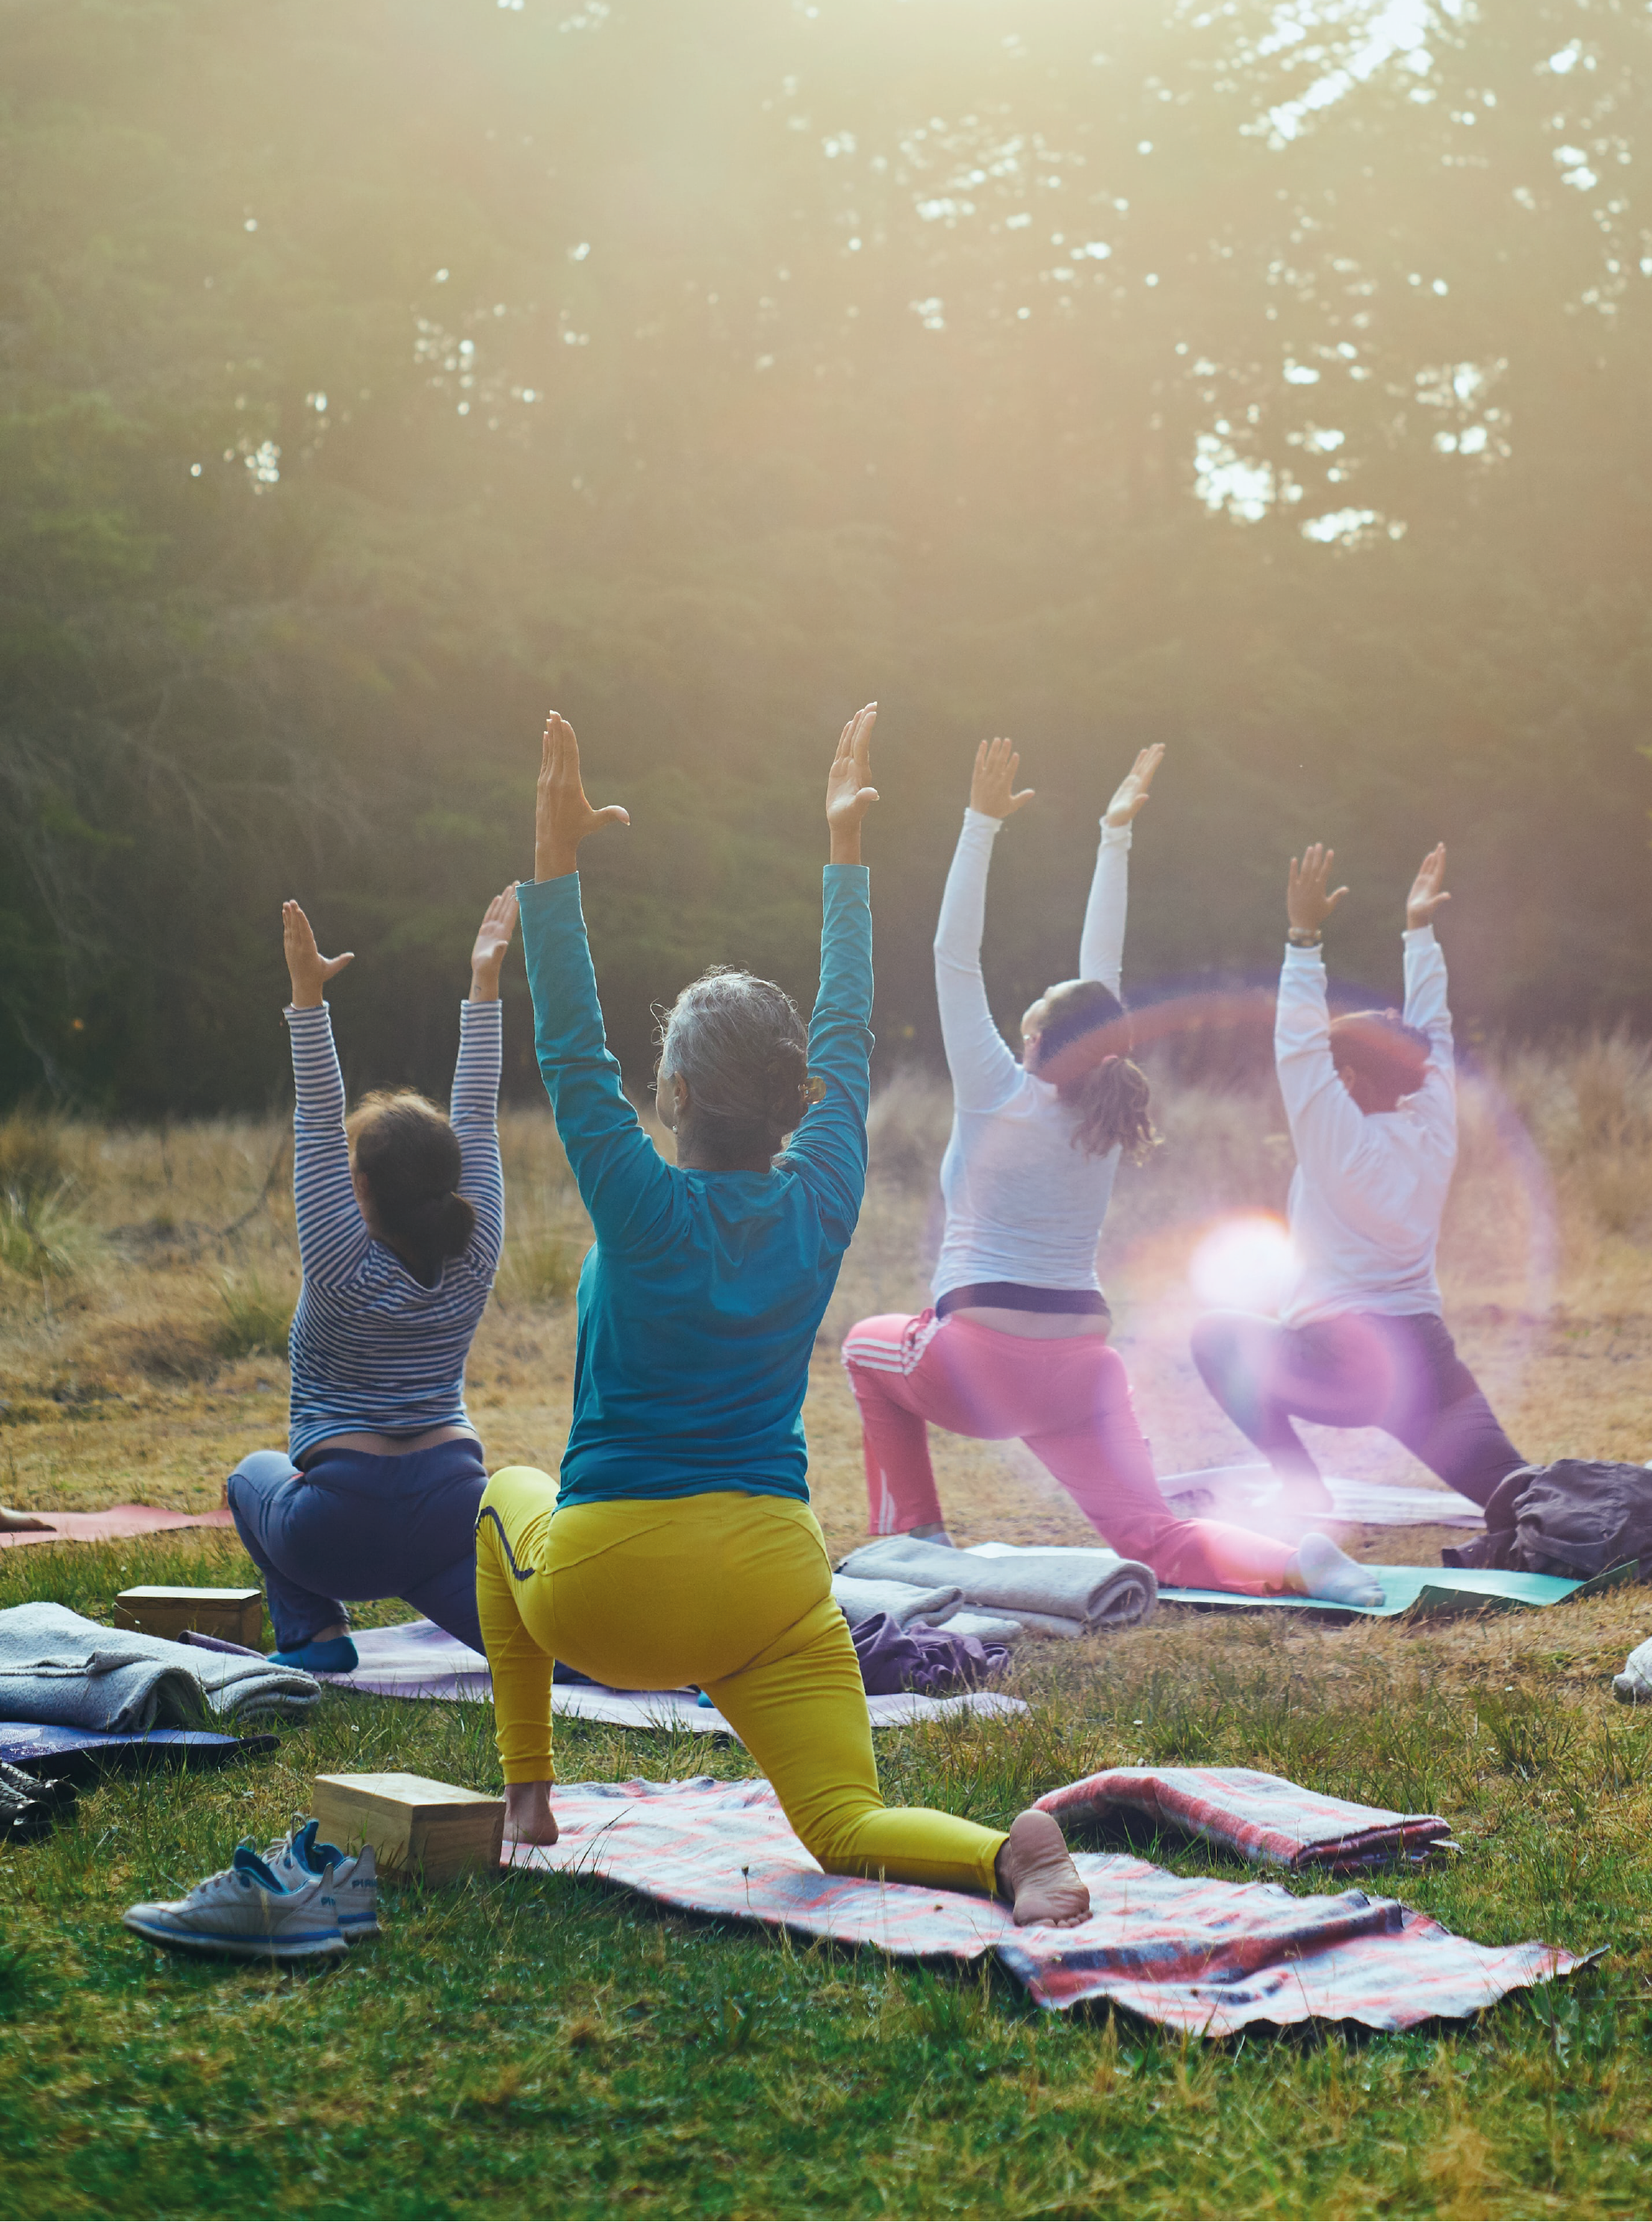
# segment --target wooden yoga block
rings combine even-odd
[[[257,1649],[261,1646],[263,1595],[258,1588],[203,1588],[140,1585],[123,1590],[115,1600],[115,1625],[176,1641],[188,1629]]]
[[[448,1882],[471,1870],[495,1867],[500,1863],[505,1800],[405,1773],[319,1775],[314,1781],[313,1806],[320,1836],[350,1852],[370,1842],[380,1868],[398,1876],[418,1874],[430,1883]]]

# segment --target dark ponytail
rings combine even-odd
[[[1104,1156],[1116,1148],[1133,1163],[1141,1163],[1160,1141],[1152,1120],[1147,1077],[1127,1053],[1131,1045],[1129,1022],[1119,999],[1100,982],[1074,980],[1050,989],[1043,999],[1044,1023],[1038,1039],[1035,1073],[1055,1086],[1061,1101],[1077,1114],[1072,1143],[1089,1155]]]
[[[448,1120],[433,1103],[414,1091],[378,1091],[364,1099],[349,1122],[353,1165],[371,1195],[378,1230],[424,1285],[434,1286],[446,1261],[462,1253],[470,1245],[477,1221],[474,1206],[455,1189],[463,1168],[459,1143]]]

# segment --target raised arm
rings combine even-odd
[[[507,887],[490,902],[473,946],[470,995],[461,1007],[461,1037],[451,1098],[450,1118],[461,1149],[462,1168],[457,1190],[475,1208],[477,1223],[464,1263],[490,1282],[498,1266],[504,1233],[504,1189],[498,1136],[497,1107],[502,1056],[502,1018],[499,976],[517,923],[518,910],[514,887]]]
[[[1082,930],[1078,977],[1102,982],[1115,996],[1120,994],[1128,905],[1128,854],[1132,840],[1132,822],[1148,801],[1152,781],[1165,752],[1162,743],[1139,752],[1131,769],[1117,788],[1102,819],[1100,842]]]
[[[1454,1039],[1448,1002],[1447,964],[1434,929],[1434,919],[1452,899],[1443,886],[1447,865],[1446,846],[1441,843],[1423,860],[1407,897],[1404,939],[1404,1022],[1425,1033],[1429,1045],[1430,1065],[1423,1086],[1413,1101],[1415,1110],[1454,1146],[1455,1138]]]
[[[617,805],[594,811],[583,794],[577,741],[571,725],[553,712],[545,727],[536,807],[536,880],[518,888],[528,976],[535,1016],[536,1052],[565,1152],[599,1240],[617,1247],[643,1243],[662,1233],[671,1209],[675,1177],[650,1143],[623,1089],[619,1066],[608,1050],[581,907],[576,860],[581,842],[606,825],[629,823],[628,814]]]
[[[972,774],[970,801],[944,891],[934,946],[937,996],[944,1043],[957,1103],[963,1109],[990,1109],[1005,1101],[1019,1083],[1021,1070],[992,1018],[981,966],[986,888],[994,841],[1003,822],[1033,799],[1034,791],[1014,788],[1020,759],[1010,740],[998,738],[978,744]]]
[[[302,1269],[305,1278],[320,1286],[341,1287],[352,1278],[366,1256],[371,1239],[355,1194],[344,1120],[344,1091],[324,995],[325,986],[352,960],[353,951],[330,960],[320,956],[308,918],[295,901],[283,904],[283,939],[292,995],[285,1014],[291,1037],[295,1088],[294,1144],[295,1212]]]
[[[1299,1161],[1310,1171],[1349,1164],[1366,1141],[1366,1120],[1337,1073],[1332,1057],[1326,976],[1322,947],[1323,925],[1347,894],[1347,887],[1327,892],[1334,851],[1315,844],[1291,864],[1287,898],[1289,932],[1276,1009],[1276,1065],[1290,1128]]]
[[[870,782],[870,744],[876,714],[876,704],[868,706],[843,729],[829,775],[826,800],[831,857],[824,874],[820,979],[809,1028],[808,1058],[813,1099],[785,1155],[819,1196],[825,1224],[846,1246],[854,1231],[864,1189],[871,1036],[870,1024],[873,989],[869,877],[860,862],[860,832],[867,811],[878,797]]]
[[[1443,887],[1447,862],[1446,846],[1441,843],[1425,857],[1411,886],[1406,902],[1404,1021],[1429,1035],[1431,1052],[1449,1066],[1453,1058],[1453,1033],[1448,999],[1446,963],[1434,931],[1434,919],[1452,899]]]

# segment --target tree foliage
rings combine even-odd
[[[934,1048],[927,945],[976,738],[1011,731],[1041,799],[1002,844],[991,924],[992,981],[1008,1007],[1070,969],[1096,813],[1134,748],[1172,747],[1139,849],[1128,972],[1135,988],[1241,976],[1273,961],[1285,859],[1308,838],[1334,840],[1354,887],[1336,963],[1391,993],[1404,885],[1433,838],[1454,844],[1455,1000],[1469,1018],[1520,1033],[1652,1014],[1645,736],[1652,214],[1643,198],[1649,16],[1626,0],[1253,0],[1093,9],[1077,0],[3,0],[0,56],[0,1097],[36,1093],[146,1114],[262,1103],[280,1083],[279,898],[299,894],[325,943],[360,952],[336,993],[353,1080],[441,1083],[474,918],[505,877],[531,869],[531,783],[548,704],[579,725],[599,800],[624,800],[634,826],[592,851],[587,896],[616,1044],[640,1077],[653,1002],[718,957],[810,989],[825,752],[848,710],[879,697],[878,1026],[887,1045]],[[519,1007],[510,1069],[531,1073]]]

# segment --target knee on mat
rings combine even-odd
[[[861,1878],[876,1875],[882,1862],[872,1861],[857,1849],[855,1830],[834,1830],[826,1832],[820,1841],[812,1841],[800,1831],[800,1840],[827,1875]]]

